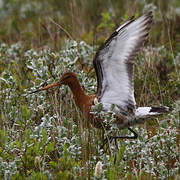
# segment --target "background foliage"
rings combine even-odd
[[[178,179],[180,175],[180,67],[180,2],[176,0],[140,0],[136,1],[130,0],[109,0],[105,1],[97,0],[48,0],[44,1],[36,0],[5,0],[0,2],[0,112],[0,179],[97,179],[94,174],[96,164],[99,160],[104,164],[100,179]],[[135,77],[135,95],[138,106],[163,104],[172,107],[173,111],[167,115],[147,122],[143,125],[134,128],[140,136],[137,140],[127,140],[119,141],[117,150],[114,144],[109,144],[105,153],[100,148],[103,136],[102,132],[94,128],[86,128],[86,122],[74,103],[71,93],[67,87],[58,88],[36,94],[28,94],[33,90],[58,80],[64,72],[69,71],[76,72],[82,85],[90,95],[96,92],[96,84],[95,73],[92,67],[92,60],[97,48],[112,32],[118,25],[132,16],[138,17],[149,10],[153,11],[154,19],[151,32],[149,38],[137,59]],[[129,132],[122,130],[121,134]]]

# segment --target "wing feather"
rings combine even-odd
[[[120,111],[134,113],[136,104],[134,96],[134,62],[137,55],[148,34],[150,29],[150,25],[152,21],[152,11],[135,20],[131,19],[119,27],[107,40],[99,49],[94,58],[93,63],[96,71],[97,77],[98,86],[97,93],[99,100],[103,105],[104,110],[109,110],[112,104],[116,105],[116,114]]]

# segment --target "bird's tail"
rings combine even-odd
[[[137,108],[135,113],[136,119],[141,119],[150,118],[154,116],[158,116],[162,114],[166,113],[170,111],[170,108],[165,106],[162,106],[158,107],[141,107]]]
[[[135,114],[135,118],[130,118],[126,119],[123,123],[118,125],[119,130],[120,129],[123,129],[127,127],[139,124],[142,124],[147,120],[154,117],[158,116],[162,114],[167,113],[172,110],[171,109],[171,108],[165,106],[162,106],[158,107],[138,107],[136,110]]]

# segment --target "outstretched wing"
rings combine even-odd
[[[98,85],[97,92],[98,99],[101,104],[102,102],[104,110],[109,110],[112,104],[116,105],[116,106],[121,113],[123,112],[125,113],[130,112],[134,113],[135,109],[135,104],[136,106],[134,95],[134,62],[137,55],[143,43],[148,35],[150,29],[150,25],[152,21],[152,12],[149,12],[136,20],[132,19],[121,25],[99,49],[97,52],[93,61],[94,67],[96,71]]]

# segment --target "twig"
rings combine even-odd
[[[52,18],[49,18],[49,20],[57,26],[66,33],[69,38],[73,40],[75,39],[70,35],[70,33],[68,33],[68,31],[61,26],[61,25],[56,23]]]

